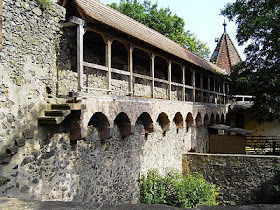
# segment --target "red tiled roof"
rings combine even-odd
[[[211,58],[211,61],[221,68],[226,70],[229,75],[231,72],[232,67],[242,61],[240,56],[228,34],[227,35],[226,30],[222,35]]]
[[[147,43],[167,52],[187,61],[203,68],[210,71],[219,73],[226,74],[226,71],[213,64],[189,51],[173,41],[163,35],[148,27],[119,12],[106,5],[102,3],[97,0],[73,0],[76,4],[84,13],[86,15],[96,20],[113,28],[136,38]]]

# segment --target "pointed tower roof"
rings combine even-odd
[[[212,55],[210,61],[214,63],[219,67],[226,70],[229,75],[231,72],[232,67],[242,61],[242,60],[232,41],[226,31],[226,26],[228,25],[224,22],[223,27],[224,25],[224,32],[219,40],[215,50]]]

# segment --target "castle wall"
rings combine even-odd
[[[51,6],[55,9],[43,9],[38,5],[36,1],[10,0],[3,0],[3,49],[0,53],[0,123],[1,127],[0,134],[0,154],[4,153],[4,146],[10,146],[15,144],[15,139],[22,138],[30,139],[32,136],[26,134],[30,134],[36,130],[37,122],[37,116],[40,115],[49,102],[55,102],[56,90],[56,45],[57,37],[61,31],[61,24],[64,18],[65,10],[54,4]]]

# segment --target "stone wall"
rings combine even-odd
[[[279,193],[276,189],[276,185],[280,185],[280,176],[279,169],[280,157],[274,156],[262,156],[240,155],[225,155],[203,154],[195,154],[189,153],[183,156],[183,166],[184,168],[188,166],[191,172],[200,172],[209,181],[220,187],[220,192],[219,199],[222,205],[238,205],[261,204],[268,204],[279,203]]]
[[[17,138],[25,138],[24,132],[32,132],[36,130],[37,120],[37,116],[41,114],[48,102],[54,102],[56,94],[56,41],[61,29],[61,24],[64,18],[65,10],[54,3],[51,9],[42,9],[35,0],[3,0],[3,51],[0,52],[0,123],[1,127],[0,134],[0,154],[5,153],[5,146],[12,146]]]
[[[86,139],[79,141],[75,144],[70,145],[68,133],[61,132],[61,128],[57,128],[56,132],[53,128],[40,128],[52,130],[52,134],[49,139],[45,139],[41,144],[34,142],[36,149],[26,149],[22,155],[22,162],[15,161],[10,164],[3,167],[1,173],[11,180],[0,188],[0,193],[1,197],[16,197],[28,199],[45,200],[76,201],[103,203],[136,203],[139,199],[139,182],[141,174],[145,174],[149,169],[158,168],[161,174],[173,168],[182,171],[181,162],[182,154],[189,150],[191,146],[190,138],[196,128],[191,128],[187,133],[185,129],[176,130],[176,125],[172,122],[171,130],[163,134],[161,127],[156,123],[155,130],[146,139],[143,126],[137,123],[135,133],[125,138],[121,137],[117,126],[114,126],[112,138],[102,141],[99,138],[98,131],[93,127],[89,126],[89,133]],[[21,154],[16,154],[14,158],[18,160]]]

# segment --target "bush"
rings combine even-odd
[[[206,181],[201,174],[196,174],[192,175],[188,172],[185,177],[178,172],[172,171],[168,173],[164,176],[160,176],[158,170],[152,170],[148,172],[147,177],[142,175],[141,179],[140,188],[140,200],[142,203],[153,204],[165,204],[178,207],[188,208],[192,208],[199,205],[217,205],[216,198],[218,194],[218,189],[212,184]]]

